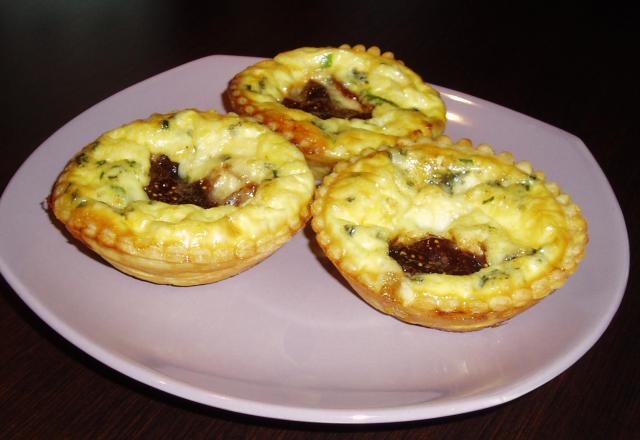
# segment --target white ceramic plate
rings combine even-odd
[[[41,205],[62,167],[79,149],[103,132],[134,119],[186,107],[222,109],[221,95],[229,79],[257,58],[225,56],[211,56],[175,68],[122,91],[79,115],[44,142],[16,173],[0,200],[0,269],[15,291],[46,323],[85,352],[126,375],[164,391],[205,404],[238,412],[281,419],[343,423],[371,423],[435,418],[470,411],[507,402],[551,380],[583,355],[604,332],[622,298],[629,268],[629,248],[623,216],[607,180],[584,144],[572,135],[531,118],[471,96],[441,88],[449,109],[448,135],[493,144],[498,151],[508,149],[542,169],[581,205],[590,224],[591,243],[580,269],[561,290],[503,326],[467,334],[454,334],[408,325],[377,312],[360,300],[315,252],[311,234],[302,231],[272,257],[246,273],[212,285],[184,288],[154,285],[126,276],[76,246],[56,227]]]

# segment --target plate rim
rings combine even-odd
[[[554,359],[544,370],[544,375],[536,374],[534,380],[530,377],[502,387],[490,394],[474,395],[456,399],[447,405],[428,406],[428,402],[379,408],[356,409],[305,407],[252,400],[204,390],[164,374],[120,353],[115,353],[88,338],[62,320],[42,303],[24,284],[5,259],[4,251],[0,251],[0,271],[7,282],[31,310],[47,325],[72,344],[99,362],[121,374],[166,393],[216,408],[255,416],[294,421],[344,424],[402,422],[436,418],[469,412],[495,406],[515,399],[545,384],[569,368],[594,346],[607,329],[620,305],[626,289],[630,268],[630,252],[627,226],[618,199],[601,167],[582,140],[568,132],[519,112],[489,101],[441,86],[432,85],[443,94],[455,94],[481,104],[499,108],[552,128],[570,137],[578,150],[585,155],[599,175],[617,209],[613,214],[621,227],[617,229],[624,248],[618,250],[624,263],[623,276],[616,279],[615,297],[595,328],[575,346]],[[218,54],[195,59],[164,71],[131,85],[87,108],[51,134],[47,139],[34,149],[18,168],[7,184],[0,199],[0,213],[5,205],[6,195],[12,191],[18,175],[25,171],[43,147],[81,119],[83,115],[143,84],[197,65],[227,58],[242,59],[246,61],[263,59],[254,57]]]

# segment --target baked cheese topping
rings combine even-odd
[[[530,164],[524,162],[515,164],[509,152],[497,155],[487,145],[474,149],[467,140],[454,145],[446,136],[434,141],[367,153],[358,160],[340,164],[325,180],[312,207],[317,238],[329,257],[345,275],[379,295],[389,296],[402,307],[450,312],[483,313],[522,306],[541,298],[558,288],[575,269],[583,254],[587,240],[586,223],[577,207],[555,184],[546,182],[543,172],[533,172]],[[456,261],[471,268],[458,271],[449,268]],[[404,260],[413,260],[412,266],[398,256],[402,252]],[[467,259],[478,257],[475,266]]]
[[[114,248],[121,252],[161,261],[205,263],[243,258],[271,247],[276,238],[290,233],[303,225],[308,215],[308,206],[314,190],[314,180],[302,154],[283,137],[256,123],[231,114],[223,116],[211,111],[184,110],[173,114],[156,114],[145,120],[140,120],[106,133],[85,148],[71,161],[57,181],[50,202],[55,214],[75,236],[84,241],[97,241],[99,246]],[[200,185],[207,190],[208,210],[193,203],[172,202],[168,198],[178,185]],[[174,181],[166,180],[151,181],[151,168],[159,159],[173,166]],[[165,191],[155,199],[153,194]]]
[[[351,47],[344,45],[339,48],[302,48],[279,54],[272,59],[260,62],[237,75],[230,84],[228,94],[232,110],[241,114],[251,115],[284,134],[300,147],[307,157],[315,161],[332,164],[352,156],[367,148],[377,148],[383,145],[393,145],[398,136],[432,136],[441,134],[445,124],[445,106],[437,91],[427,84],[414,72],[405,66],[389,52],[382,54],[376,46],[367,50],[362,46]],[[313,112],[312,105],[304,105],[310,85],[331,100],[322,99],[322,108]]]

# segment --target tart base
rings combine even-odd
[[[533,300],[522,306],[499,312],[495,311],[480,313],[474,313],[463,311],[448,312],[436,310],[428,310],[417,308],[405,308],[392,296],[381,295],[360,282],[355,278],[337,267],[339,271],[359,296],[367,303],[375,309],[383,313],[391,316],[403,322],[444,331],[457,332],[468,332],[501,325],[513,317],[539,302],[539,300]]]
[[[119,271],[139,279],[157,284],[165,284],[177,286],[192,286],[212,283],[229,278],[250,269],[270,256],[289,240],[299,229],[294,229],[285,234],[273,238],[267,248],[262,249],[251,256],[243,257],[236,256],[225,261],[205,262],[192,262],[188,261],[176,262],[164,261],[139,255],[129,254],[107,245],[94,238],[79,234],[73,234],[81,241],[98,254]],[[186,256],[183,260],[190,260]]]

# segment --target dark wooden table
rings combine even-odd
[[[241,2],[210,2],[202,8],[180,1],[47,2],[31,0],[0,5],[0,33],[2,93],[0,191],[29,154],[59,127],[90,106],[124,88],[167,69],[210,54],[236,54],[268,57],[294,47],[362,43],[393,51],[430,82],[492,101],[529,115],[577,135],[586,143],[610,180],[626,217],[632,252],[630,277],[623,302],[606,333],[578,362],[550,382],[513,401],[485,410],[441,419],[382,425],[328,425],[271,420],[223,411],[168,395],[139,383],[90,358],[54,332],[25,305],[2,277],[0,284],[0,438],[148,438],[153,437],[262,438],[472,438],[637,438],[640,427],[640,368],[638,320],[638,221],[637,195],[640,182],[636,154],[638,139],[638,70],[633,66],[639,50],[631,41],[636,25],[633,13],[609,3],[575,10],[528,8],[513,10],[506,4],[432,2],[426,6],[417,1],[379,5],[369,2],[315,6],[277,6],[267,1],[255,7]]]

